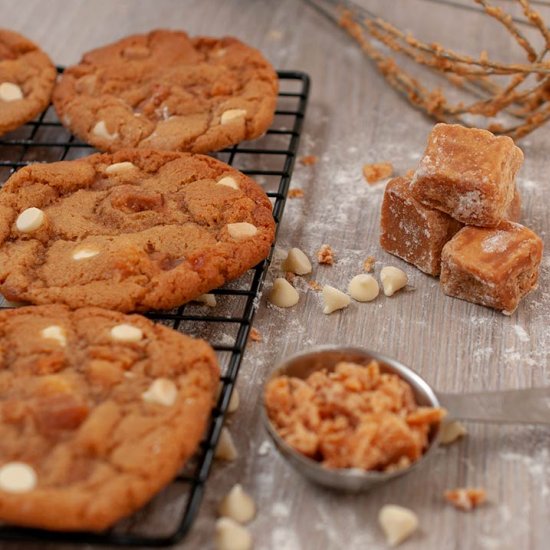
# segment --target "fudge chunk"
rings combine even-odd
[[[504,219],[509,221],[516,222],[520,222],[521,218],[521,197],[519,191],[516,186],[514,193],[513,199],[505,212]]]
[[[459,125],[437,124],[430,134],[426,150],[412,181],[412,193],[415,198],[426,206],[440,210],[467,225],[494,227],[505,217],[505,213],[514,196],[514,178],[523,161],[523,154],[510,137],[502,136],[497,137],[485,130],[465,128]]]
[[[414,265],[426,273],[436,276],[440,273],[441,255],[442,248],[463,225],[443,212],[426,207],[413,198],[409,178],[399,177],[390,181],[386,187],[382,208],[380,245],[387,251]]]
[[[543,246],[541,239],[533,232],[520,224],[504,221],[496,229],[486,228],[466,227],[460,230],[443,248],[441,270],[441,284],[445,294],[500,310],[507,314],[513,313],[522,298],[529,292],[536,287]]]

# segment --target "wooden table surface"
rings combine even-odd
[[[300,281],[301,303],[286,311],[266,305],[265,292],[254,323],[264,337],[263,343],[250,343],[237,381],[242,405],[228,422],[240,453],[236,462],[215,464],[198,519],[181,548],[212,548],[217,502],[238,481],[257,499],[258,515],[250,525],[256,549],[288,549],[387,548],[375,517],[382,504],[393,503],[413,508],[420,518],[421,530],[401,547],[405,549],[548,549],[550,506],[550,429],[546,427],[467,424],[468,438],[439,451],[427,467],[365,495],[340,495],[312,486],[292,470],[268,442],[259,415],[262,384],[275,364],[287,354],[319,344],[332,343],[365,346],[402,359],[441,391],[461,392],[548,385],[550,345],[550,261],[544,257],[539,287],[510,318],[476,305],[445,297],[434,279],[382,251],[378,244],[378,227],[383,185],[367,186],[360,175],[363,163],[391,160],[398,175],[417,164],[432,123],[394,94],[350,38],[302,1],[188,0],[48,0],[0,0],[1,25],[19,31],[39,43],[59,65],[74,63],[87,50],[132,33],[163,27],[184,29],[191,34],[234,35],[261,49],[277,69],[300,69],[312,75],[312,92],[300,153],[318,155],[319,163],[311,167],[297,165],[292,185],[303,189],[306,197],[288,201],[268,282],[280,274],[277,258],[287,248],[297,246],[313,257],[322,242],[332,245],[338,262],[332,267],[314,265],[314,279],[344,289],[352,276],[362,271],[362,261],[371,254],[377,258],[376,271],[388,264],[403,268],[410,277],[410,288],[391,298],[380,297],[371,304],[354,303],[346,310],[327,316],[321,312],[320,296]],[[511,39],[486,17],[420,0],[378,1],[363,0],[364,4],[423,38],[440,40],[469,54],[485,49],[505,60],[514,57]],[[523,221],[549,243],[550,218],[548,214],[550,126],[521,141],[526,161],[517,178],[524,204]],[[479,486],[487,489],[489,504],[469,514],[461,513],[442,501],[443,490],[459,486]],[[172,508],[168,503],[158,517],[169,516]],[[5,547],[31,548],[27,543]]]

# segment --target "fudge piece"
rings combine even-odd
[[[543,247],[542,240],[533,232],[527,228],[514,222],[504,221],[496,228],[463,227],[443,248],[441,270],[441,285],[445,294],[497,309],[508,315],[514,312],[523,296],[536,287]]]
[[[521,197],[516,186],[514,193],[514,196],[512,201],[508,207],[504,215],[504,219],[509,221],[516,222],[520,222],[521,218]]]
[[[441,253],[443,247],[463,225],[444,213],[424,206],[412,197],[410,183],[410,179],[399,177],[392,180],[387,184],[383,201],[381,217],[381,229],[380,244],[387,251],[414,265],[426,273],[436,276],[440,273]]]
[[[440,210],[465,224],[486,227],[495,227],[504,218],[506,210],[513,199],[515,186],[514,178],[523,161],[523,154],[510,137],[502,136],[497,137],[487,130],[466,128],[459,125],[436,124],[430,134],[425,152],[412,181],[412,193],[415,198],[426,206]]]

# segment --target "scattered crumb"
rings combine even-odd
[[[469,511],[484,503],[486,500],[486,491],[481,488],[459,488],[445,491],[444,496],[445,499],[459,509],[465,511]]]
[[[286,280],[292,284],[296,276],[297,275],[292,272],[289,271],[285,272],[285,276]]]
[[[268,36],[269,39],[276,41],[280,40],[283,36],[283,35],[282,31],[274,29],[269,31]]]
[[[386,163],[381,163],[365,164],[363,167],[363,175],[365,179],[369,184],[373,184],[378,182],[384,179],[391,177],[393,173],[393,164],[384,162]]]
[[[262,442],[258,449],[257,454],[261,456],[265,456],[269,454],[271,447],[271,443],[267,440]]]
[[[255,328],[251,328],[249,335],[250,340],[256,342],[262,342],[263,338],[261,333]]]
[[[318,157],[314,155],[307,155],[299,158],[299,161],[302,165],[309,166],[316,164],[318,161]]]
[[[321,291],[322,289],[322,285],[316,281],[312,279],[307,282],[308,286],[312,289],[316,291]]]
[[[364,271],[368,273],[374,272],[374,268],[376,260],[374,256],[368,256],[365,260],[363,264]]]
[[[406,172],[405,176],[408,178],[412,178],[414,175],[416,170],[414,169],[410,169]]]
[[[326,265],[334,265],[334,260],[333,251],[330,245],[326,244],[323,244],[317,253],[318,263]]]
[[[291,199],[298,198],[303,198],[304,196],[304,192],[302,189],[298,188],[292,188],[294,189],[290,189],[288,193],[288,197]]]

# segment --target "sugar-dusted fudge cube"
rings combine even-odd
[[[398,177],[390,181],[386,187],[382,206],[380,243],[385,250],[414,265],[426,273],[436,276],[440,273],[441,252],[446,242],[461,228],[462,224],[442,212],[424,206],[412,197],[409,178]]]
[[[513,313],[522,298],[529,292],[536,287],[538,278],[543,246],[541,239],[531,230],[517,223],[505,221],[495,228],[464,227],[444,246],[442,254],[441,275],[441,284],[445,294],[501,310],[506,314]]]
[[[516,222],[520,222],[521,218],[521,197],[516,185],[515,189],[514,196],[512,201],[508,207],[504,215],[504,219],[509,221]]]
[[[466,128],[459,125],[436,124],[428,139],[427,147],[413,178],[412,189],[413,196],[426,206],[440,210],[465,224],[486,227],[495,227],[504,218],[506,210],[513,199],[515,187],[515,176],[523,161],[523,154],[510,137],[502,136],[497,137],[487,130]]]

